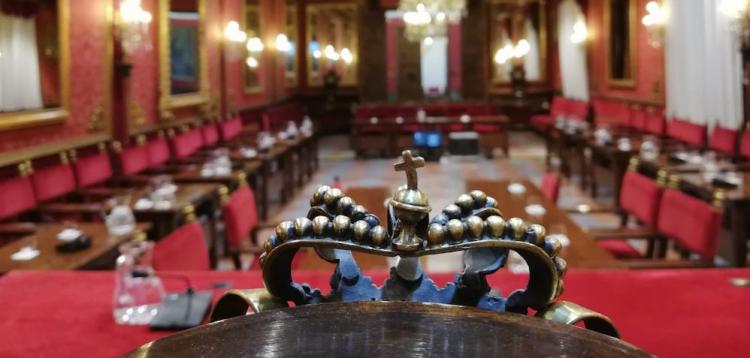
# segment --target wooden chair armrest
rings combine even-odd
[[[24,222],[12,222],[8,223],[0,223],[0,236],[5,235],[26,235],[31,234],[37,231],[38,227],[38,223]]]
[[[619,239],[619,240],[628,239],[647,239],[657,237],[657,232],[647,227],[638,227],[636,228],[627,228],[605,229],[589,229],[587,232],[590,236],[596,240]]]
[[[620,260],[628,269],[674,269],[709,268],[714,267],[713,262],[694,260],[662,260],[640,259],[635,259],[631,260]]]
[[[42,214],[58,215],[73,214],[95,214],[97,215],[105,209],[104,205],[100,203],[47,203],[38,205],[34,210]]]

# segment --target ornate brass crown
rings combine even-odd
[[[567,323],[585,322],[587,328],[617,337],[617,331],[606,317],[569,302],[552,302],[562,293],[566,262],[558,255],[562,246],[555,238],[545,238],[545,227],[535,224],[528,224],[518,218],[505,219],[497,206],[497,201],[479,190],[464,194],[430,221],[428,215],[431,210],[426,195],[418,189],[417,168],[424,166],[424,160],[404,150],[401,162],[395,165],[396,171],[406,171],[407,185],[400,187],[389,201],[386,227],[381,226],[381,221],[338,189],[322,186],[315,191],[311,200],[311,207],[306,217],[280,223],[271,237],[265,242],[264,251],[260,259],[266,291],[234,291],[225,296],[215,310],[212,319],[216,320],[238,314],[237,310],[251,308],[256,311],[287,306],[288,301],[298,305],[342,301],[412,301],[471,306],[483,309],[526,314],[529,308],[537,311],[537,316]],[[331,280],[332,294],[325,296],[317,289],[292,281],[292,260],[300,248],[313,248],[321,258],[337,265]],[[506,299],[493,291],[485,278],[505,265],[510,249],[516,252],[528,263],[530,275],[526,289],[514,291]],[[464,251],[464,271],[457,274],[455,281],[440,289],[422,270],[417,257],[456,251]],[[401,257],[382,287],[375,286],[370,278],[362,274],[352,255],[352,250],[380,256]]]

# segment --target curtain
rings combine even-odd
[[[529,44],[529,51],[524,58],[524,67],[526,80],[531,81],[536,81],[541,80],[541,65],[539,52],[538,33],[534,27],[530,18],[525,21],[525,38]]]
[[[421,82],[424,93],[429,96],[435,96],[444,94],[447,86],[448,66],[448,38],[444,36],[433,37],[432,44],[426,45],[422,40],[421,49]]]
[[[717,124],[727,128],[738,128],[742,122],[743,114],[742,81],[743,76],[739,40],[732,30],[730,20],[718,9],[723,0],[667,0],[666,5],[670,15],[666,28],[665,57],[667,116],[685,119],[695,123],[712,126]]]
[[[585,47],[581,44],[575,44],[571,42],[571,37],[575,23],[580,20],[585,20],[580,7],[575,0],[565,0],[559,4],[558,13],[558,47],[563,97],[585,101],[589,100],[588,80]]]
[[[38,56],[36,38],[36,32],[34,19],[7,15],[0,11],[0,112],[42,108],[43,106]]]

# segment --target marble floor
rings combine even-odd
[[[451,203],[461,194],[465,192],[464,183],[467,178],[508,179],[525,177],[538,184],[544,171],[544,161],[545,149],[543,140],[532,132],[512,132],[511,137],[511,151],[510,158],[503,157],[500,152],[492,159],[488,159],[483,156],[454,156],[446,155],[438,162],[429,162],[419,172],[420,189],[428,195],[432,208],[441,208]],[[350,150],[347,136],[322,137],[320,148],[320,169],[309,183],[297,193],[292,201],[275,211],[268,223],[273,223],[305,216],[309,207],[310,194],[320,185],[331,185],[338,176],[343,188],[354,187],[387,187],[390,194],[406,182],[404,173],[393,171],[393,165],[399,158],[380,159],[376,158],[364,159],[355,159],[354,152]],[[559,203],[560,207],[574,207],[579,204],[591,204],[595,202],[580,190],[576,182],[564,181],[561,189]],[[425,269],[431,272],[451,272],[461,269],[461,255],[442,255],[425,261]],[[618,218],[609,214],[580,216],[575,218],[583,227],[610,227],[617,226],[619,222]],[[259,238],[264,240],[272,233],[269,229],[259,233]],[[231,265],[228,260],[223,260],[219,269],[230,269]],[[245,261],[248,265],[253,259],[252,255],[246,255]],[[315,268],[315,265],[305,265],[306,269]],[[598,199],[609,203],[608,197]],[[330,266],[325,265],[320,269],[329,270]]]

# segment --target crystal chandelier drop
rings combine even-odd
[[[403,15],[403,19],[405,23],[405,35],[408,40],[416,42],[428,37],[446,36],[448,23],[454,23],[459,22],[466,12],[466,0],[401,0],[398,9]]]

